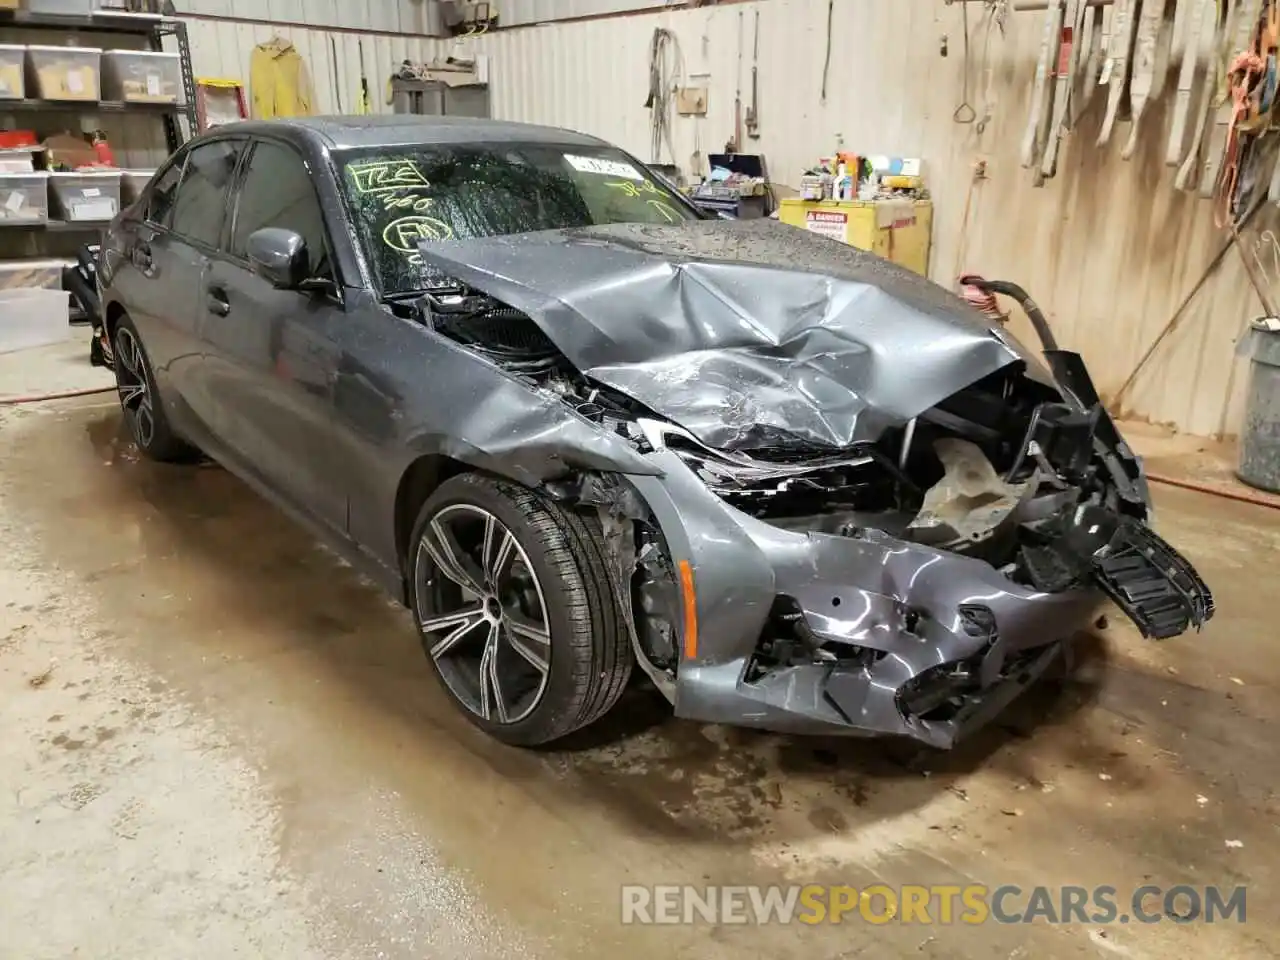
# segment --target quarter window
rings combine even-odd
[[[201,145],[190,152],[174,206],[172,228],[175,233],[211,247],[218,245],[226,215],[227,195],[240,156],[246,143],[238,140],[222,140]]]
[[[250,157],[238,200],[230,251],[233,256],[245,259],[248,237],[258,230],[271,227],[292,230],[304,239],[311,258],[312,276],[329,278],[333,275],[327,254],[323,216],[316,192],[305,164],[300,155],[291,148],[263,140],[256,144]]]

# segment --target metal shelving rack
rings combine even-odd
[[[160,117],[167,147],[171,154],[199,130],[197,115],[197,91],[186,24],[177,18],[158,14],[100,11],[84,14],[49,14],[18,10],[0,10],[0,28],[13,31],[27,30],[122,36],[145,39],[144,50],[163,52],[167,38],[174,38],[179,56],[183,95],[181,103],[102,101],[95,102],[63,101],[34,98],[0,101],[0,114],[66,113],[119,116],[134,115]],[[70,236],[77,244],[105,229],[110,221],[68,220],[50,220],[38,223],[8,223],[3,228],[5,232],[13,230],[32,239],[23,242],[24,246],[32,244],[45,250],[62,245],[54,236]],[[77,322],[74,310],[72,322]]]
[[[174,37],[178,48],[184,97],[181,104],[104,101],[95,102],[55,101],[33,98],[0,102],[0,113],[50,111],[90,114],[149,114],[161,116],[169,152],[176,151],[186,139],[198,130],[195,83],[186,24],[179,19],[155,14],[98,11],[82,15],[46,14],[18,10],[0,12],[0,28],[43,30],[140,36],[147,39],[147,50],[163,52],[165,38]],[[79,225],[55,222],[48,224],[49,229],[74,229]],[[85,222],[85,230],[98,229],[102,224]],[[185,133],[180,122],[186,119]]]

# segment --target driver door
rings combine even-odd
[[[248,236],[265,227],[287,228],[302,236],[311,255],[311,276],[335,280],[328,238],[319,201],[303,157],[285,142],[255,140],[243,165],[223,251],[209,259],[203,279],[201,335],[207,367],[216,371],[220,387],[215,403],[218,420],[241,441],[234,454],[245,472],[258,479],[296,511],[340,533],[346,532],[346,499],[334,450],[332,404],[339,355],[334,336],[347,319],[339,294],[279,289],[252,270],[246,251]]]

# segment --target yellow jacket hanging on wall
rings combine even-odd
[[[314,97],[309,73],[305,62],[289,40],[277,37],[255,47],[251,59],[250,79],[252,102],[252,117],[259,119],[268,119],[276,117],[308,116],[313,114]]]

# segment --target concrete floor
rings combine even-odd
[[[565,751],[521,752],[496,746],[455,715],[433,683],[407,616],[220,468],[155,467],[123,441],[112,396],[0,408],[0,934],[0,958],[75,957],[472,958],[850,958],[1263,957],[1280,955],[1276,908],[1280,668],[1268,558],[1280,551],[1280,513],[1161,487],[1158,526],[1197,563],[1219,598],[1219,615],[1205,633],[1155,646],[1117,622],[1082,641],[1083,664],[1072,683],[1040,685],[993,728],[949,755],[903,745],[793,739],[671,721],[656,696],[637,689],[603,727]],[[622,927],[618,888],[625,883],[872,883],[1249,884],[1246,925],[882,927]],[[0,357],[0,395],[98,382],[75,347]]]

